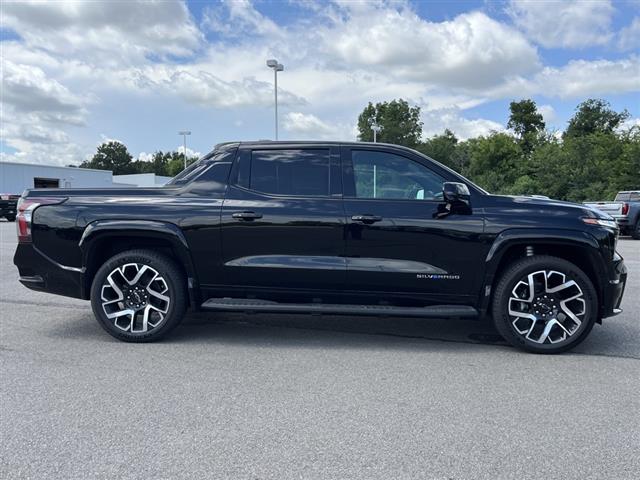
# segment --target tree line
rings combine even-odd
[[[446,165],[492,193],[516,195],[544,195],[558,199],[576,201],[612,199],[617,191],[640,188],[640,126],[622,128],[629,115],[627,111],[615,112],[605,100],[590,99],[578,105],[564,132],[549,132],[534,101],[529,99],[511,102],[507,131],[495,132],[462,141],[450,130],[423,140],[420,106],[412,106],[403,99],[373,104],[369,103],[358,117],[358,140],[373,141],[372,122],[382,127],[377,136],[377,141],[402,145],[415,149]],[[79,167],[112,170],[114,174],[152,173],[172,177],[178,174],[184,167],[184,154],[176,151],[167,152],[156,151],[149,160],[133,159],[125,145],[116,141],[109,141],[99,146],[95,155]],[[197,159],[187,158],[188,165]]]
[[[374,104],[369,103],[358,117],[359,141],[373,141],[372,122],[376,123],[383,128],[377,135],[377,141],[403,145],[413,148],[448,166],[492,193],[515,195],[545,195],[553,198],[579,202],[587,200],[612,199],[617,191],[640,188],[640,126],[622,128],[629,115],[627,111],[615,112],[607,101],[592,98],[578,105],[564,132],[549,132],[534,101],[529,99],[511,102],[507,131],[495,132],[461,141],[448,129],[441,134],[423,140],[419,106],[411,106],[403,99]]]
[[[140,159],[134,160],[132,156],[125,145],[117,141],[108,141],[98,146],[97,151],[90,160],[86,160],[79,165],[80,168],[91,168],[96,169],[111,170],[114,175],[136,174],[141,173],[154,173],[158,175],[172,177],[184,169],[185,153],[174,151],[169,152],[157,151],[153,154],[149,160],[144,160]],[[197,157],[187,157],[187,166],[197,160]]]

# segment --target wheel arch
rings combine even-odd
[[[569,261],[582,270],[589,278],[593,284],[598,296],[598,307],[602,310],[606,275],[606,269],[600,253],[598,241],[586,232],[551,229],[538,229],[534,232],[527,230],[514,229],[502,232],[495,240],[486,258],[485,278],[480,303],[480,310],[483,315],[489,313],[496,284],[504,270],[517,259],[533,255],[549,255]],[[599,322],[603,312],[599,312],[598,318]]]
[[[127,250],[142,248],[161,252],[174,259],[185,275],[189,292],[190,301],[192,305],[198,305],[196,294],[197,278],[189,246],[183,233],[177,225],[167,222],[144,220],[98,220],[87,225],[79,242],[84,270],[83,281],[83,298],[89,299],[93,279],[97,271],[104,262],[112,256]]]

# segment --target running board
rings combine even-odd
[[[200,306],[204,310],[247,312],[333,314],[373,316],[377,315],[403,317],[439,318],[452,317],[474,318],[478,317],[478,312],[474,307],[455,305],[442,305],[422,307],[406,307],[382,305],[327,304],[321,303],[283,303],[271,301],[254,299],[220,298],[210,298]]]

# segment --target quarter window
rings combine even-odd
[[[254,150],[251,157],[250,180],[250,189],[271,194],[293,196],[328,196],[330,191],[330,157],[328,149],[299,149],[297,150]]]
[[[399,199],[412,200],[442,200],[442,186],[444,179],[424,166],[405,157],[385,152],[380,152],[365,150],[352,150],[352,157],[355,187],[355,197],[361,198]]]

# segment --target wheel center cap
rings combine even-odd
[[[129,307],[135,309],[139,309],[145,306],[148,296],[144,290],[139,287],[135,287],[126,291],[126,302]]]

